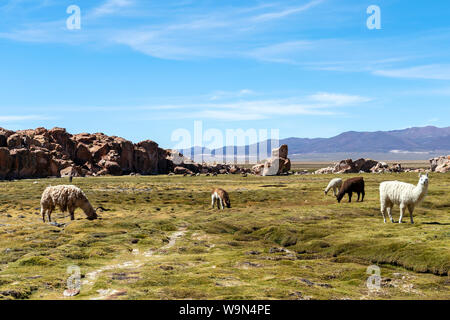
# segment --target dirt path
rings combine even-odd
[[[141,253],[138,249],[134,249],[133,252],[135,259],[115,264],[107,265],[86,274],[85,279],[81,283],[82,285],[81,290],[89,290],[95,283],[99,276],[102,272],[117,269],[136,269],[142,267],[146,262],[151,261],[152,258],[174,246],[177,240],[186,234],[186,228],[184,227],[170,235],[168,243],[157,250],[149,250]],[[104,289],[97,290],[99,295],[89,299],[92,300],[98,300],[113,299],[119,296],[126,295],[126,290]]]

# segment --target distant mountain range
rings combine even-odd
[[[377,155],[385,160],[396,159],[426,159],[431,156],[439,154],[443,154],[450,151],[450,127],[440,128],[432,126],[415,127],[402,130],[367,132],[348,131],[331,138],[297,138],[293,137],[284,139],[280,139],[279,144],[287,144],[289,148],[289,155],[291,159],[303,159],[318,160],[335,160],[336,154],[345,154],[365,156],[370,155]],[[267,140],[256,145],[235,147],[228,148],[228,153],[226,148],[211,150],[205,148],[195,147],[185,150],[180,150],[185,156],[198,158],[200,154],[207,155],[225,154],[230,155],[230,153],[239,157],[245,154],[252,156],[250,150],[262,150],[267,149],[267,154],[270,155],[271,141]]]

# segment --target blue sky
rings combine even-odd
[[[39,127],[65,127],[70,132],[103,132],[110,135],[122,136],[135,142],[149,138],[168,148],[172,147],[171,134],[178,128],[193,130],[195,120],[203,121],[203,129],[279,129],[280,137],[330,137],[347,130],[368,131],[399,129],[414,126],[434,125],[442,127],[450,125],[450,1],[360,0],[228,1],[72,0],[0,0],[0,126],[13,130]],[[81,30],[68,30],[66,25],[68,5],[78,5],[81,10]],[[366,25],[368,5],[378,5],[381,10],[381,30],[369,30]]]

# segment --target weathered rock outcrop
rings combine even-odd
[[[443,156],[431,159],[430,160],[430,167],[431,171],[435,172],[442,173],[450,172],[450,155],[446,155],[448,156]]]
[[[355,161],[349,159],[343,160],[339,162],[332,166],[320,169],[314,172],[317,174],[334,174],[357,173],[364,172],[369,173],[398,172],[403,172],[403,169],[399,163],[390,168],[386,162],[379,162],[374,160],[361,158]]]
[[[128,174],[133,172],[143,174],[150,174],[167,173],[173,168],[172,163],[167,157],[167,151],[158,147],[158,143],[148,140],[135,144],[120,137],[108,136],[102,133],[91,134],[87,133],[72,135],[62,128],[54,128],[50,130],[43,128],[38,128],[34,130],[23,130],[15,132],[0,128],[0,178],[36,178],[54,176],[78,176],[101,175],[107,174],[116,175]]]
[[[139,174],[143,175],[172,173],[179,174],[196,174],[203,173],[226,174],[249,173],[250,169],[239,168],[235,165],[221,164],[199,164],[173,150],[167,150],[160,148],[156,142],[148,140],[135,144],[125,139],[114,136],[108,136],[102,133],[83,133],[72,135],[62,128],[26,130],[16,132],[0,128],[0,179],[41,178],[53,176],[58,177]]]
[[[288,156],[288,145],[281,145],[280,147],[272,150],[272,157],[263,164],[258,164],[253,166],[251,170],[253,174],[265,176],[269,176],[278,175],[283,173],[287,173],[291,168],[291,162]]]

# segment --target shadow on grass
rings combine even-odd
[[[446,223],[434,222],[424,222],[421,224],[430,225],[444,225],[442,226],[450,225],[450,223]]]

